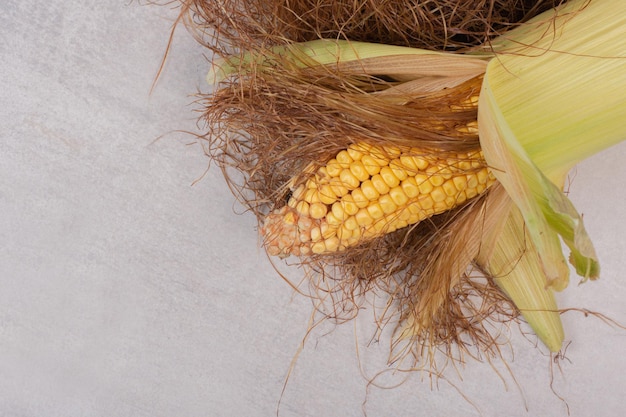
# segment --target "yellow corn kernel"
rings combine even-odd
[[[455,187],[458,191],[463,191],[467,186],[467,179],[463,176],[456,176],[452,178],[452,181]]]
[[[322,203],[330,205],[337,201],[337,196],[329,184],[324,184],[320,186],[318,193],[318,200]]]
[[[389,193],[389,196],[398,207],[401,207],[405,205],[409,198],[408,197],[403,190],[402,186],[399,186],[392,188]]]
[[[325,250],[328,252],[332,252],[337,250],[339,246],[339,238],[336,236],[334,236],[327,239],[326,238],[325,245]]]
[[[357,213],[359,209],[359,208],[355,202],[351,194],[348,194],[341,199],[341,205],[347,216],[351,216]]]
[[[335,216],[333,212],[331,211],[332,212],[328,212],[325,218],[327,224],[335,228],[341,225],[342,224],[342,220]]]
[[[341,172],[339,177],[344,186],[350,190],[356,189],[360,185],[361,181],[353,174],[352,173],[350,169],[343,169]]]
[[[400,181],[401,181],[407,178],[408,174],[406,167],[405,167],[401,164],[400,159],[394,159],[394,160],[390,162],[389,167],[392,171],[394,176]]]
[[[355,161],[359,161],[363,155],[363,152],[357,147],[353,145],[350,145],[347,150],[348,154],[354,162]]]
[[[334,217],[335,217],[341,222],[348,217],[343,208],[341,202],[338,201],[333,204],[331,208],[331,211]]]
[[[388,193],[390,188],[384,180],[380,174],[376,175],[371,178],[371,182],[374,187],[380,194],[384,194]]]
[[[457,194],[457,189],[453,181],[452,180],[448,180],[443,183],[441,187],[444,192],[447,196],[453,196]]]
[[[380,194],[380,193],[374,185],[372,180],[365,180],[361,185],[361,189],[364,195],[368,200],[373,201],[377,200],[379,198]]]
[[[447,196],[445,192],[442,187],[435,187],[430,194],[431,198],[436,202],[440,202],[444,201]]]
[[[359,210],[355,216],[355,220],[356,220],[358,225],[361,226],[368,226],[373,223],[373,219],[369,212],[367,208],[364,208]]]
[[[310,204],[309,210],[309,214],[311,218],[316,219],[320,219],[325,217],[328,211],[327,207],[325,204],[319,203],[312,203],[314,204]]]
[[[349,230],[354,230],[358,228],[359,226],[355,216],[353,215],[349,217],[344,221],[344,227],[348,229]]]
[[[366,208],[367,211],[374,220],[381,218],[384,214],[384,212],[380,204],[378,203],[374,203],[372,204]]]
[[[309,204],[318,203],[320,202],[320,197],[317,189],[308,188],[305,192],[303,198],[303,200],[309,203]]]
[[[350,164],[354,161],[353,160],[350,156],[346,150],[342,150],[337,154],[336,159],[339,164],[343,170],[344,169],[349,168]]]
[[[326,246],[324,242],[325,241],[320,241],[316,243],[311,247],[311,251],[315,254],[321,254],[325,252],[326,250]]]
[[[366,207],[369,203],[369,200],[365,195],[362,189],[363,185],[362,183],[361,187],[354,190],[351,193],[352,198],[354,202],[358,208],[362,208]]]
[[[364,181],[370,177],[370,174],[361,161],[355,161],[354,163],[350,165],[350,171],[360,182]]]
[[[335,159],[331,159],[327,164],[326,167],[326,171],[330,177],[338,177],[342,169],[342,168],[339,162]]]
[[[332,178],[330,183],[330,187],[333,193],[339,197],[342,197],[350,192],[348,189],[342,181],[338,178]]]
[[[370,176],[376,175],[380,172],[380,168],[381,166],[372,156],[368,155],[363,155],[363,156],[360,161]]]
[[[309,214],[309,210],[310,204],[305,201],[299,201],[296,205],[296,210],[300,215],[304,216],[308,216]]]
[[[434,187],[428,176],[424,175],[420,175],[419,178],[416,175],[415,179],[419,189],[420,194],[430,194],[432,191]]]
[[[378,202],[382,210],[385,214],[390,214],[396,211],[398,207],[394,202],[388,193],[384,195],[381,195],[381,196]]]
[[[401,186],[403,191],[408,198],[412,198],[416,197],[419,193],[420,192],[415,179],[414,177],[408,177],[408,178],[403,181],[402,180]]]
[[[393,170],[389,167],[382,167],[379,175],[380,175],[390,189],[400,184],[400,179],[395,175]]]

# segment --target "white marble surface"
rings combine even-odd
[[[0,416],[32,417],[73,416],[247,416],[318,416],[476,416],[510,416],[567,415],[566,407],[550,388],[549,358],[520,337],[513,337],[516,354],[510,365],[521,388],[506,376],[506,387],[488,364],[469,363],[454,388],[442,381],[437,391],[416,375],[394,390],[368,388],[366,379],[382,368],[386,343],[366,345],[371,329],[365,316],[358,321],[359,356],[355,353],[355,326],[323,326],[312,333],[297,361],[283,393],[283,385],[306,328],[311,306],[278,277],[258,246],[253,217],[242,214],[215,167],[197,184],[191,184],[204,174],[207,162],[200,147],[178,129],[195,130],[192,94],[202,88],[207,64],[200,49],[183,29],[177,32],[167,64],[153,94],[149,94],[176,13],[170,8],[145,6],[129,1],[82,1],[4,0],[0,6],[0,378]],[[624,203],[626,143],[585,162],[577,169],[570,195],[583,213],[603,264],[602,280],[582,286],[573,285],[559,296],[562,306],[587,307],[626,323],[626,227]],[[626,388],[626,332],[575,312],[563,316],[570,345],[552,386],[567,402],[572,416],[621,416]]]

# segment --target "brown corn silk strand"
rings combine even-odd
[[[496,36],[538,14],[559,4],[559,0],[332,0],[182,0],[188,25],[205,45],[219,53],[232,48],[249,48],[254,45],[269,45],[280,44],[285,41],[300,42],[323,38],[370,42],[407,46],[426,49],[454,51],[473,47],[487,43]]]

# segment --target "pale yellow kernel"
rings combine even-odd
[[[453,196],[457,194],[457,189],[453,181],[451,179],[444,182],[441,187],[446,195],[449,196]]]
[[[476,188],[476,187],[478,184],[478,180],[476,175],[474,174],[467,174],[466,177],[467,184],[467,188],[470,189]]]
[[[336,217],[339,221],[343,221],[344,219],[348,217],[343,208],[341,202],[338,201],[333,204],[331,208],[331,211],[334,217]]]
[[[331,189],[333,193],[339,197],[343,197],[345,195],[349,193],[349,190],[339,178],[332,178],[330,184]]]
[[[336,217],[333,212],[328,212],[325,218],[328,225],[331,226],[337,226],[341,225],[342,221],[342,220]]]
[[[401,155],[399,159],[400,161],[401,166],[405,168],[408,172],[408,175],[415,175],[419,169],[418,168],[414,158],[412,156],[406,155]]]
[[[350,169],[343,169],[340,174],[340,179],[344,185],[344,186],[350,190],[357,189],[360,185],[361,181],[353,174],[352,173]]]
[[[362,235],[362,230],[360,227],[356,227],[358,228],[352,229],[352,232],[351,241],[355,243],[358,242],[358,241]]]
[[[431,173],[431,174],[429,177],[429,181],[434,187],[438,187],[442,185],[444,183],[445,179],[441,176],[435,173]],[[430,166],[429,169],[431,168]]]
[[[489,173],[487,169],[483,169],[479,171],[476,174],[479,184],[486,184],[489,178]]]
[[[392,199],[389,194],[384,194],[386,195],[381,195],[381,196],[378,202],[384,213],[387,214],[393,213],[397,210],[397,206]]]
[[[386,166],[387,167],[382,167],[380,172],[379,174],[383,179],[390,189],[391,188],[397,186],[400,182],[399,178],[395,175],[393,170],[390,167]]]
[[[351,194],[348,194],[341,199],[341,204],[343,209],[348,216],[351,216],[355,214],[359,209],[359,208],[355,202]]]
[[[364,167],[367,171],[370,176],[378,174],[380,170],[380,166],[377,162],[372,156],[368,155],[363,155],[360,162],[362,163]]]
[[[404,220],[397,218],[396,218],[393,224],[393,227],[397,230],[405,227],[408,226],[408,223]]]
[[[366,208],[364,208],[359,210],[355,216],[355,220],[356,220],[359,226],[367,226],[373,223],[373,219]]]
[[[397,206],[401,206],[405,205],[408,200],[408,197],[403,190],[403,186],[398,186],[393,188],[392,188],[389,193],[390,197]]]
[[[476,187],[472,187],[474,188],[469,188],[465,190],[466,196],[469,200],[470,199],[478,195],[478,192]]]
[[[465,176],[461,175],[462,176],[455,176],[452,180],[456,189],[459,191],[461,191],[465,189],[467,185],[467,181]]]
[[[456,203],[459,204],[460,204],[466,201],[467,199],[465,191],[460,191],[456,198]]]
[[[370,229],[371,230],[377,235],[381,235],[386,233],[389,232],[389,228],[390,226],[386,220],[387,219],[381,218],[372,225]]]
[[[380,204],[378,203],[372,203],[365,209],[370,215],[374,220],[381,218],[384,214],[384,212]]]
[[[325,252],[326,250],[326,246],[324,242],[325,241],[321,241],[316,243],[311,247],[311,251],[315,254],[321,254]]]
[[[446,203],[445,198],[443,201],[439,201],[435,202],[435,204],[433,208],[434,209],[436,213],[441,213],[450,209],[450,206]]]
[[[431,194],[428,195],[420,196],[418,199],[419,205],[422,210],[427,210],[431,209],[434,205],[434,201]],[[445,194],[441,193],[442,194],[445,196]]]
[[[392,158],[387,151],[387,149],[382,147],[373,147],[369,151],[369,155],[374,159],[379,166],[386,166]]]
[[[392,171],[395,177],[400,181],[406,179],[408,175],[407,172],[406,168],[401,164],[400,159],[395,159],[390,162],[389,167]]]
[[[337,202],[337,196],[329,184],[324,184],[319,187],[319,189],[318,198],[321,203],[328,204],[333,204],[336,200]]]
[[[428,167],[430,164],[427,158],[426,158],[422,156],[418,156],[414,155],[412,157],[414,161],[414,163],[419,171],[425,171]]]
[[[339,246],[339,239],[337,236],[333,236],[325,241],[325,248],[327,252],[332,252],[337,250]]]
[[[309,214],[309,210],[310,204],[305,201],[299,201],[296,206],[296,210],[298,213],[299,214],[303,216],[308,216]]]
[[[314,203],[310,205],[309,212],[310,217],[314,219],[320,219],[325,217],[328,211],[328,209],[326,205],[321,203]]]
[[[354,202],[358,208],[362,208],[366,207],[369,203],[369,202],[368,198],[364,194],[362,189],[363,185],[362,184],[361,188],[358,188],[352,191],[351,194],[352,198]]]
[[[398,157],[402,154],[402,150],[398,147],[394,146],[386,146],[383,148],[386,156],[387,156],[387,159],[392,159],[396,157]]]
[[[426,199],[422,196],[421,199],[417,201],[411,202],[407,207],[412,216],[419,215],[423,210],[421,206],[421,200],[422,200]]]
[[[448,160],[443,167],[442,165],[437,173],[445,180],[448,180],[452,178],[453,174],[451,169],[450,168],[450,163]]]
[[[479,194],[483,192],[484,192],[484,191],[487,187],[487,185],[485,184],[479,184],[476,189]]]
[[[302,246],[300,247],[301,255],[306,256],[310,254],[311,252],[311,250],[309,246]]]
[[[345,241],[349,239],[352,235],[352,231],[348,229],[344,226],[341,227],[337,229],[337,236],[339,239],[339,241],[345,244]]]
[[[349,168],[349,166],[353,161],[353,160],[350,156],[346,150],[342,150],[337,154],[336,158],[335,158],[343,170],[344,169]]]
[[[380,194],[384,194],[388,193],[390,188],[382,177],[381,175],[376,175],[371,178],[371,182],[374,187]]]
[[[352,159],[354,161],[359,161],[363,155],[363,153],[356,147],[352,145],[350,145],[347,150],[348,154]]]
[[[288,211],[284,216],[283,218],[283,222],[287,224],[292,225],[296,223],[296,219],[295,215],[292,211]]]
[[[368,200],[373,201],[377,200],[379,198],[380,194],[380,193],[376,188],[373,183],[372,180],[365,180],[361,185],[361,189],[364,195]],[[382,178],[379,180],[382,181]]]
[[[468,171],[472,169],[471,164],[472,163],[467,160],[463,159],[457,163],[458,168],[463,171]]]
[[[358,228],[359,226],[354,215],[349,217],[344,221],[344,222],[343,226],[349,230],[354,230]]]
[[[419,193],[420,192],[414,177],[408,177],[408,178],[403,181],[402,180],[401,186],[404,193],[408,198],[412,198],[416,197]]]
[[[431,191],[430,195],[435,202],[440,202],[444,201],[447,195],[446,194],[442,187],[436,187]]]
[[[361,161],[355,161],[354,163],[350,165],[350,171],[359,181],[363,181],[367,180],[370,176],[369,172],[367,170]]]
[[[294,208],[296,208],[297,204],[298,204],[298,200],[296,200],[293,196],[291,197],[290,197],[287,203],[287,206]]]
[[[320,202],[320,197],[317,189],[314,189],[310,188],[305,191],[304,195],[303,200],[309,203],[309,204],[318,203]]]
[[[450,209],[456,207],[458,204],[458,202],[456,198],[455,197],[457,196],[449,196],[444,200],[446,208],[446,209]]]
[[[349,148],[361,152],[362,154],[366,154],[370,152],[371,147],[373,146],[365,142],[359,142],[357,143],[353,143],[349,145]]]
[[[323,239],[328,239],[329,237],[334,236],[337,228],[326,223],[322,223],[320,227],[321,234]]]
[[[420,194],[428,194],[432,191],[434,187],[432,183],[430,181],[428,177],[424,176],[422,179],[420,175],[419,181],[416,175],[416,182],[417,182]]]
[[[407,221],[408,224],[415,224],[423,220],[419,215],[420,214],[414,213],[416,214],[411,213],[409,218]]]
[[[333,158],[326,165],[326,171],[330,177],[335,177],[339,176],[340,172],[341,172],[342,168],[338,161],[337,160]]]
[[[403,221],[408,222],[411,215],[410,209],[409,211],[407,207],[405,207],[397,213],[397,219]]]

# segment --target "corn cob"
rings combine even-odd
[[[270,255],[279,256],[319,254],[340,251],[359,243],[419,222],[432,216],[447,211],[484,192],[496,180],[485,165],[481,150],[451,154],[427,152],[418,148],[390,146],[375,146],[362,142],[352,144],[321,167],[303,183],[292,188],[292,194],[286,205],[272,212],[266,217],[261,232],[265,237],[265,245]]]

